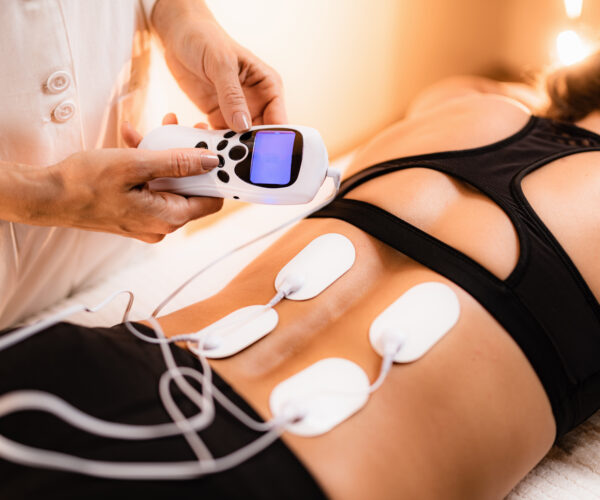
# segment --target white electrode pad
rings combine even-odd
[[[373,322],[369,330],[370,343],[377,352],[383,356],[384,350],[383,342],[384,332],[395,331],[403,333],[406,340],[394,357],[395,362],[405,363],[415,361],[423,355],[454,326],[459,317],[460,310],[459,301],[452,289],[446,285],[438,282],[428,282],[417,285],[406,292],[380,314]]]
[[[298,420],[287,425],[285,429],[294,434],[305,436],[316,436],[327,432],[347,419],[365,405],[369,396],[369,381],[365,372],[355,363],[343,358],[328,358],[319,361],[282,382],[273,389],[270,396],[270,409],[275,418],[288,418],[298,416]]]
[[[233,312],[198,332],[199,339],[204,340],[204,347],[200,352],[198,343],[190,343],[190,350],[197,354],[202,354],[208,358],[222,358],[234,355],[262,338],[273,330],[278,323],[278,315],[276,311],[263,305],[254,305],[242,308]]]
[[[330,233],[318,237],[312,241],[281,269],[275,280],[275,288],[279,291],[285,280],[291,276],[299,276],[302,280],[302,286],[285,297],[291,300],[305,300],[310,299],[318,295],[352,267],[355,260],[356,254],[354,246],[348,238],[340,234]]]

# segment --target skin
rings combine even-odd
[[[196,105],[207,115],[210,125],[216,129],[231,128],[241,133],[253,125],[288,123],[283,98],[283,83],[277,72],[231,38],[218,24],[202,0],[159,0],[155,5],[151,17],[154,28],[163,43],[167,65],[181,88]]]
[[[45,166],[19,164],[9,161],[0,161],[0,220],[34,225],[70,227],[119,234],[154,244],[188,222],[218,211],[222,205],[222,200],[204,197],[189,197],[149,190],[147,182],[158,177],[179,177],[203,174],[219,164],[215,153],[199,149],[183,149],[167,151],[146,151],[122,148],[78,152],[53,165]],[[151,14],[152,25],[162,44],[167,63],[179,85],[208,117],[213,128],[230,128],[239,132],[246,130],[253,124],[287,123],[281,78],[275,71],[228,36],[218,24],[202,0],[158,0]],[[123,124],[123,136],[131,138],[135,134],[129,124]]]
[[[343,221],[331,219],[303,220],[254,261],[217,295],[159,319],[168,335],[195,331],[246,305],[265,303],[274,295],[273,279],[284,264],[318,235],[335,231],[348,237],[356,247],[357,259],[351,270],[316,298],[304,302],[284,301],[276,306],[281,322],[266,338],[231,358],[210,363],[265,419],[269,418],[268,395],[277,384],[320,359],[333,356],[348,358],[362,367],[373,382],[379,371],[381,359],[368,344],[368,328],[375,317],[401,294],[418,283],[435,280],[449,285],[457,294],[462,312],[456,326],[421,359],[411,364],[393,366],[385,383],[359,412],[323,436],[304,438],[284,433],[283,439],[332,499],[390,498],[501,499],[549,451],[555,436],[555,424],[547,397],[532,367],[508,333],[464,290]],[[441,173],[423,169],[410,169],[378,178],[354,190],[348,197],[373,202],[469,255],[502,279],[507,276],[517,261],[519,248],[516,234],[506,215],[481,193]],[[380,161],[407,155],[484,146],[515,133],[529,120],[529,110],[520,102],[466,86],[458,90],[428,91],[418,98],[409,118],[380,133],[360,150],[349,173]],[[558,160],[529,175],[523,182],[525,194],[573,259],[598,299],[600,295],[600,271],[594,263],[599,244],[597,202],[600,192],[599,153],[584,153]],[[599,116],[595,113],[583,124],[600,133]]]

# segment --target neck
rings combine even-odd
[[[594,111],[584,118],[575,123],[578,126],[587,129],[595,133],[600,135],[600,111]]]

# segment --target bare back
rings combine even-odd
[[[460,300],[461,315],[456,327],[423,358],[412,364],[393,367],[384,386],[370,398],[366,408],[324,436],[306,439],[287,434],[282,437],[332,498],[390,498],[390,492],[408,498],[501,498],[543,457],[553,443],[555,427],[550,404],[538,377],[516,343],[480,304],[458,286],[345,222],[332,219],[304,220],[247,267],[232,283],[216,296],[160,319],[169,335],[197,330],[235,309],[271,299],[274,278],[281,267],[316,236],[329,232],[342,233],[352,240],[357,250],[357,261],[351,270],[318,297],[307,302],[284,302],[277,306],[281,323],[268,337],[234,357],[211,364],[264,418],[269,418],[268,396],[275,385],[318,360],[330,356],[345,357],[359,364],[373,380],[379,371],[380,359],[368,343],[368,328],[375,317],[407,289],[423,281],[439,281],[452,286]],[[497,205],[473,188],[442,173],[420,168],[403,170],[369,182],[352,191],[351,197],[376,204],[470,256],[500,278],[508,276],[517,261],[519,250],[518,238],[509,218]],[[498,96],[471,96],[451,101],[396,125],[376,136],[358,154],[349,172],[389,159],[432,152],[466,149],[493,143],[516,133],[530,119],[527,111],[515,102]],[[600,248],[599,222],[592,207],[600,193],[600,173],[594,166],[600,159],[600,153],[585,153],[561,159],[527,176],[522,184],[527,198],[570,255],[595,295],[600,298],[600,269],[594,265],[594,249]]]

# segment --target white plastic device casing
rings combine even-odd
[[[314,239],[280,270],[275,281],[275,288],[279,291],[281,286],[287,277],[293,274],[303,278],[303,285],[296,291],[286,296],[286,299],[295,300],[307,300],[318,295],[351,268],[355,260],[356,254],[354,246],[347,237],[337,233],[328,233]]]
[[[371,324],[369,335],[371,345],[380,355],[384,356],[384,349],[382,338],[385,332],[389,330],[395,330],[403,333],[405,337],[405,342],[394,357],[394,362],[405,363],[414,361],[421,357],[455,325],[460,315],[460,305],[458,299],[452,289],[443,283],[435,282],[427,282],[415,286],[407,291],[381,313]]]
[[[248,149],[240,140],[241,134],[224,137],[230,130],[207,130],[177,125],[165,125],[148,133],[139,144],[138,148],[152,150],[160,150],[180,148],[194,148],[199,142],[205,142],[208,149],[221,155],[224,159],[224,166],[216,168],[205,174],[180,178],[162,178],[153,180],[149,184],[150,188],[156,191],[166,191],[184,195],[232,198],[247,202],[269,204],[298,204],[307,203],[312,200],[325,180],[328,167],[328,156],[326,148],[318,131],[310,127],[294,125],[267,125],[253,127],[249,132],[272,129],[292,130],[302,135],[302,153],[300,167],[297,179],[291,185],[282,187],[263,187],[246,182],[235,173],[237,163],[245,160],[252,152],[246,150],[246,155],[238,160],[229,159],[229,151],[237,145]],[[224,140],[228,143],[224,149],[218,150],[217,145]],[[226,182],[219,177],[219,172],[225,172],[228,178]]]
[[[196,354],[201,354],[208,358],[215,359],[228,357],[236,354],[259,340],[272,331],[278,324],[278,314],[274,309],[261,305],[253,305],[236,310],[198,332],[199,339],[205,339],[208,345],[200,351],[199,344],[189,342],[189,349]],[[215,348],[210,348],[211,344],[215,344]]]
[[[285,429],[294,434],[304,436],[316,436],[327,432],[347,419],[363,407],[369,398],[369,380],[363,369],[354,362],[341,358],[327,358],[317,362],[278,384],[270,394],[270,409],[274,417],[288,418],[296,416],[302,417],[287,425]]]

